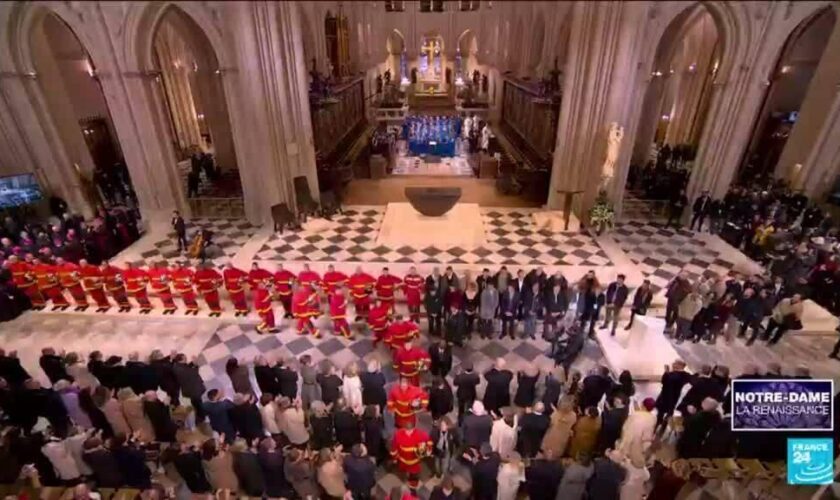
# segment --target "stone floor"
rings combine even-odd
[[[349,266],[363,263],[372,268],[387,264],[393,269],[417,263],[424,273],[430,265],[485,266],[495,269],[504,264],[513,271],[542,265],[549,269],[611,269],[615,272],[640,273],[661,287],[681,269],[693,274],[755,270],[755,264],[714,236],[664,228],[657,222],[637,219],[619,223],[615,231],[599,238],[577,233],[559,235],[536,232],[530,222],[530,209],[481,209],[488,243],[483,249],[435,248],[379,248],[374,244],[385,207],[356,206],[334,219],[334,225],[325,231],[275,234],[238,220],[191,220],[190,234],[198,226],[211,229],[222,252],[211,260],[219,266],[231,261],[243,268],[258,260],[268,267],[281,261],[293,268],[308,260],[323,265],[337,260]],[[370,336],[362,331],[353,342],[327,334],[319,340],[297,335],[285,320],[278,335],[264,336],[255,333],[256,317],[234,318],[228,303],[226,313],[219,319],[200,317],[118,314],[30,312],[11,322],[0,324],[0,345],[7,350],[17,350],[25,367],[38,377],[45,378],[36,363],[41,347],[50,346],[85,355],[95,349],[124,356],[133,351],[178,351],[197,358],[208,386],[232,391],[222,365],[230,355],[249,362],[258,354],[273,358],[309,354],[317,363],[326,360],[341,368],[352,362],[382,361],[389,380],[393,380],[386,349],[373,347]],[[801,364],[809,367],[814,375],[840,380],[840,363],[825,357],[835,338],[791,333],[778,346],[768,347],[760,343],[747,348],[739,338],[731,345],[681,344],[674,347],[695,371],[703,364],[727,364],[735,375],[750,363],[762,366],[779,361],[788,371]],[[481,340],[474,337],[465,348],[456,350],[456,367],[467,358],[483,373],[496,358],[503,358],[514,371],[533,365],[547,371],[553,365],[545,355],[547,344],[541,340]],[[142,240],[118,256],[117,262],[131,261],[140,264],[179,257],[167,225],[148,232]],[[583,352],[572,367],[583,372],[605,361],[597,343],[588,340]],[[719,485],[698,491],[696,498],[735,498]],[[399,477],[383,468],[378,488],[380,494],[399,482]],[[658,383],[639,383],[639,397],[658,393]],[[420,493],[422,498],[436,482],[426,479]],[[464,487],[467,477],[463,470],[457,474],[457,482]],[[422,418],[421,425],[428,426],[428,418]],[[327,317],[319,320],[326,329]]]

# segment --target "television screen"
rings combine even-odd
[[[42,192],[34,174],[24,174],[5,177],[0,177],[0,208],[10,208],[35,203],[43,198]]]

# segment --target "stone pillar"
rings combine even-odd
[[[831,101],[827,116],[807,159],[800,170],[793,169],[793,186],[803,189],[808,196],[818,198],[825,195],[829,189],[833,188],[840,174],[840,87]]]
[[[237,168],[237,162],[226,101],[222,81],[223,73],[216,73],[217,66],[211,65],[209,61],[203,59],[192,80],[197,98],[201,102],[204,113],[204,119],[210,134],[216,162],[221,169],[233,169]]]
[[[790,134],[777,164],[776,174],[791,181],[795,187],[804,187],[815,182],[822,177],[821,172],[827,165],[826,163],[818,164],[807,162],[824,127],[832,126],[826,121],[832,109],[832,104],[838,97],[838,82],[840,82],[840,28],[837,22],[831,35],[809,85],[807,93],[800,108],[799,117]],[[795,168],[795,164],[803,164],[800,171]],[[814,168],[819,172],[811,172]]]
[[[190,49],[171,24],[164,22],[158,27],[154,46],[163,80],[163,88],[166,94],[170,114],[175,128],[176,138],[181,149],[185,149],[203,144],[198,123],[190,80],[191,65],[193,60]],[[205,102],[205,106],[212,103]]]
[[[596,198],[604,158],[608,128],[608,104],[613,84],[613,70],[616,65],[621,29],[621,18],[626,4],[606,1],[602,2],[575,2],[572,13],[569,49],[563,85],[564,93],[558,128],[548,201],[548,207],[552,209],[562,209],[565,198],[557,190],[584,190],[583,194],[577,196],[573,209],[581,219]]]

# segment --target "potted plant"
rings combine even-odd
[[[613,207],[607,196],[606,191],[601,190],[598,195],[594,204],[589,211],[590,226],[596,229],[596,234],[600,236],[605,229],[612,228],[615,214]]]

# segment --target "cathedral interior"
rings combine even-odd
[[[461,0],[165,2],[143,1],[9,1],[0,3],[0,256],[3,265],[0,334],[0,390],[13,392],[3,365],[12,357],[39,383],[63,395],[44,364],[44,349],[54,349],[68,368],[96,351],[130,361],[180,352],[193,362],[205,386],[234,401],[240,394],[228,362],[235,357],[264,395],[257,358],[294,366],[300,391],[307,382],[301,359],[345,373],[379,362],[390,390],[403,374],[354,297],[353,277],[376,277],[376,297],[388,303],[391,322],[402,316],[418,322],[422,349],[452,338],[433,333],[429,297],[440,273],[460,295],[441,286],[443,326],[449,332],[450,309],[482,316],[459,301],[483,303],[489,275],[500,293],[490,338],[470,331],[454,343],[443,383],[449,386],[468,365],[482,377],[477,391],[487,402],[492,368],[503,359],[518,396],[534,371],[540,399],[557,379],[568,389],[574,371],[585,377],[602,368],[618,387],[625,372],[636,394],[624,394],[640,414],[647,400],[661,402],[667,367],[679,360],[694,377],[800,376],[840,381],[840,325],[840,4],[836,1],[517,1]],[[612,445],[595,460],[624,464],[616,487],[622,499],[840,498],[840,483],[797,485],[785,480],[784,455],[755,456],[743,440],[711,453],[712,435],[732,417],[721,403],[720,423],[702,431],[702,452],[685,451],[697,424],[690,414],[672,417],[642,457],[613,457]],[[518,454],[504,453],[494,494],[480,493],[473,465],[458,455],[446,474],[435,474],[432,457],[423,457],[419,479],[399,461],[379,466],[369,498],[581,498],[557,479],[550,494],[535,494],[537,456],[525,456],[521,426]],[[43,497],[146,495],[137,485],[101,487],[89,470],[67,477],[45,450],[58,478],[3,477],[0,491],[10,495],[28,487]],[[295,297],[312,271],[326,280],[313,293],[317,311],[303,329],[277,275],[290,271]],[[206,493],[186,479],[176,458],[174,474],[149,457],[152,484],[171,499]],[[110,264],[128,286],[134,269],[147,273],[150,313],[134,293],[93,295]],[[560,359],[575,341],[555,332],[548,298],[562,275],[566,329],[583,328],[576,352]],[[338,334],[329,273],[349,281],[350,337]],[[218,430],[198,422],[179,424],[179,442],[200,446]],[[504,299],[508,284],[521,296],[511,337],[504,338]],[[262,307],[254,270],[264,269],[274,282]],[[11,427],[10,414],[27,402],[0,400],[0,428]],[[218,295],[209,300],[198,274],[213,268]],[[390,405],[382,424],[388,448],[398,432]],[[178,268],[195,269],[195,289],[179,290]],[[752,320],[748,288],[771,302]],[[425,279],[417,314],[409,292],[414,274]],[[397,276],[396,299],[383,298],[382,275]],[[420,411],[417,429],[439,431],[439,419]],[[229,270],[242,270],[243,291],[228,283]],[[460,424],[461,393],[445,414]],[[605,429],[611,398],[602,394],[600,425]],[[289,479],[289,498],[306,496],[305,487]],[[314,478],[316,499],[337,497]],[[202,395],[180,398],[195,416]],[[537,407],[516,403],[511,411],[523,418]],[[566,448],[562,464],[567,470],[578,458]],[[612,328],[598,315],[612,312],[619,318]],[[4,436],[0,457],[16,454]],[[619,305],[613,284],[627,284]],[[589,498],[618,498],[600,495],[589,481]],[[154,268],[167,275],[155,289]],[[160,398],[177,406],[162,384]],[[776,448],[778,434],[761,433]],[[421,386],[438,383],[424,373]],[[505,472],[516,464],[523,478]]]

